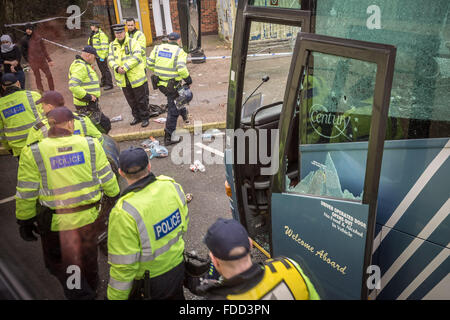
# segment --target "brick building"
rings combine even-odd
[[[218,34],[218,25],[217,6],[218,0],[201,0],[201,8],[202,34],[208,35],[209,34]],[[180,28],[178,10],[177,6],[178,0],[148,0],[148,8],[149,12],[144,15],[150,19],[151,32],[153,39],[157,38],[155,22],[153,11],[153,6],[163,4],[165,6],[169,5],[170,15],[170,19],[173,31],[180,32]],[[94,3],[93,16],[102,23],[105,27],[109,24],[109,19],[111,19],[112,23],[117,23],[117,5],[121,0],[95,0]],[[136,1],[141,3],[140,7],[143,7],[142,2],[146,0],[123,0],[122,3],[126,1],[134,6]]]

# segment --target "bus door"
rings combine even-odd
[[[305,33],[298,33],[287,83],[279,126],[279,168],[272,181],[271,207],[271,256],[289,256],[299,263],[308,275],[323,299],[367,299],[369,288],[376,285],[377,273],[371,263],[378,190],[396,50],[393,46]]]

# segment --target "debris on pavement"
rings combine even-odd
[[[195,160],[193,165],[192,163],[189,168],[192,172],[196,172],[200,171],[201,172],[205,172],[206,170],[205,166],[198,160]]]
[[[162,123],[160,124],[166,123],[167,119],[165,118],[159,118],[152,120],[156,122],[158,123]]]
[[[114,117],[110,119],[110,121],[111,123],[116,122],[122,121],[123,119],[122,115],[120,115],[115,117]]]
[[[163,158],[168,156],[168,149],[163,146],[160,145],[158,140],[151,136],[149,139],[143,141],[141,144],[145,149],[146,152],[150,154],[149,158],[152,159],[156,157],[157,158]]]

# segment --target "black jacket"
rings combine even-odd
[[[265,267],[261,264],[254,263],[248,270],[229,279],[223,279],[218,282],[212,282],[201,286],[197,288],[199,295],[203,296],[209,300],[226,300],[227,295],[235,295],[244,293],[248,291],[257,285],[263,278],[265,273]]]

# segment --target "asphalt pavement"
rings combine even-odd
[[[45,270],[40,240],[33,242],[26,242],[20,238],[15,216],[15,201],[10,199],[15,193],[18,162],[13,156],[0,156],[0,175],[2,179],[0,186],[0,260],[6,263],[15,275],[29,291],[33,298],[43,300],[49,299],[53,300],[64,299],[63,291],[58,281]],[[184,237],[186,244],[186,249],[190,251],[194,250],[203,257],[207,257],[207,248],[202,242],[202,238],[211,224],[219,217],[231,218],[229,202],[225,192],[225,168],[222,162],[218,164],[206,165],[205,172],[191,172],[188,166],[194,162],[194,155],[200,156],[198,152],[202,149],[192,144],[191,149],[192,158],[190,163],[176,164],[172,161],[171,153],[174,146],[168,146],[169,156],[165,158],[155,158],[151,160],[152,172],[156,175],[165,175],[174,178],[183,188],[185,193],[193,193],[193,200],[188,204],[190,220],[188,232]],[[104,299],[109,276],[109,268],[105,256],[99,252],[99,269],[100,285],[98,293],[98,299]],[[143,140],[122,142],[119,144],[122,151],[131,146],[139,146]],[[198,298],[186,292],[186,299],[196,299]],[[219,150],[218,163],[220,159],[220,153],[224,150]],[[203,141],[204,145],[208,145],[208,141]],[[191,134],[192,142],[194,137]],[[223,139],[222,136],[216,139]]]

